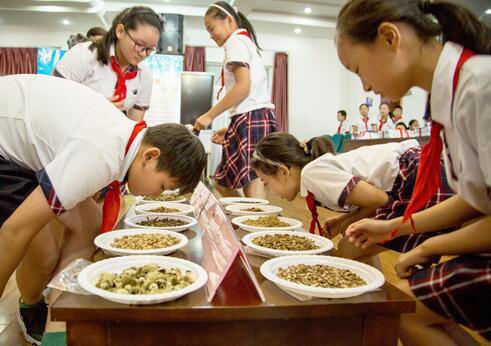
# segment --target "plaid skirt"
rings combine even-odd
[[[415,296],[431,310],[456,322],[475,330],[491,342],[491,253],[460,256],[427,269],[418,271],[407,280]]]
[[[278,125],[272,109],[262,108],[245,113],[236,115],[232,119],[225,136],[222,152],[222,159],[215,173],[215,180],[219,185],[235,189],[244,187],[257,177],[257,175],[250,165],[250,160],[256,148],[259,141],[269,134],[278,131]]]
[[[387,192],[389,199],[387,203],[376,211],[375,219],[386,220],[396,218],[403,215],[411,199],[415,183],[422,148],[414,147],[407,150],[399,159],[399,172],[391,191]],[[446,233],[455,230],[455,227],[450,228],[434,232],[421,233],[398,237],[382,245],[385,247],[403,253],[411,250],[433,236]],[[449,186],[446,178],[445,169],[442,161],[441,171],[442,181],[442,185],[431,199],[426,205],[424,209],[431,207],[453,196],[454,193]]]
[[[0,226],[4,223],[17,208],[30,194],[39,184],[35,172],[32,171],[20,166],[19,165],[0,156]]]

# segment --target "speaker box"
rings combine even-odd
[[[164,20],[164,30],[159,41],[158,46],[158,52],[161,54],[166,54],[183,55],[183,15],[177,14],[160,14]]]

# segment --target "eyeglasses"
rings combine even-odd
[[[150,48],[136,42],[131,35],[126,29],[124,29],[126,33],[131,40],[134,44],[134,51],[138,53],[144,53],[148,56],[156,53],[157,49],[156,47]]]

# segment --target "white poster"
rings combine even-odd
[[[149,110],[145,114],[145,120],[149,126],[164,123],[180,123],[180,106],[181,84],[181,76],[183,69],[183,56],[179,55],[166,55],[156,54],[147,58],[146,61],[151,71],[153,78],[153,84],[152,93]]]

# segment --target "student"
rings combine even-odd
[[[290,201],[296,198],[298,193],[305,197],[314,216],[310,229],[313,233],[316,221],[314,200],[330,210],[341,212],[344,214],[326,220],[323,228],[318,230],[320,234],[331,238],[344,231],[350,223],[365,217],[374,217],[380,219],[389,219],[402,215],[410,199],[421,152],[417,141],[412,140],[362,147],[342,154],[334,155],[332,142],[324,136],[312,139],[304,145],[291,135],[284,133],[274,133],[264,138],[259,144],[252,160],[252,164],[261,179],[271,192]],[[424,238],[408,236],[405,240],[385,244],[386,247],[402,252],[412,248]],[[346,241],[342,240],[338,249],[344,257],[370,256],[379,250],[375,249],[370,254],[354,252],[352,247]],[[430,205],[439,203],[453,194],[445,184],[432,198]]]
[[[349,133],[351,128],[350,127],[349,123],[347,120],[347,114],[345,110],[339,110],[337,113],[337,119],[339,123],[338,125],[337,134],[344,134]]]
[[[124,9],[116,16],[109,31],[99,41],[77,44],[64,55],[55,68],[53,75],[81,83],[99,92],[111,101],[116,107],[125,112],[129,118],[137,121],[142,120],[146,111],[149,107],[153,81],[151,73],[144,60],[155,51],[163,26],[159,16],[151,8],[140,6]]]
[[[409,124],[409,129],[414,131],[415,130],[419,128],[420,128],[418,120],[414,119],[412,119],[412,121],[411,119],[409,123],[408,126]]]
[[[382,132],[386,130],[394,129],[395,128],[394,124],[389,118],[389,104],[385,102],[382,102],[379,106],[379,115],[378,122],[379,123],[371,125],[373,126],[373,131],[378,132]]]
[[[389,221],[363,220],[350,226],[346,233],[356,246],[366,247],[392,236],[400,237],[412,233],[419,234],[465,223],[462,227],[451,233],[431,238],[401,257],[395,267],[397,275],[408,279],[403,288],[418,299],[417,313],[401,316],[401,339],[404,344],[452,345],[456,343],[441,325],[464,324],[491,341],[491,279],[491,143],[489,139],[491,98],[491,30],[463,7],[447,2],[410,1],[354,0],[349,2],[341,9],[337,25],[337,47],[340,60],[349,70],[357,72],[366,90],[375,90],[396,101],[404,96],[410,88],[417,86],[431,94],[429,109],[432,117],[431,138],[425,150],[426,160],[421,163],[414,195],[404,217]],[[438,171],[442,148],[448,180],[457,195],[429,209],[413,214],[425,204],[429,196],[439,184]],[[435,266],[412,273],[417,266],[427,264],[432,257],[442,255],[457,256]],[[411,222],[400,223],[409,219],[412,213]]]
[[[106,30],[100,27],[94,27],[90,29],[89,29],[86,34],[87,39],[91,40],[92,42],[96,42],[102,39],[107,32]]]
[[[100,229],[106,232],[114,226],[119,208],[119,185],[127,182],[131,193],[141,195],[160,194],[163,190],[180,188],[183,193],[191,190],[199,181],[206,157],[202,143],[182,125],[165,124],[145,129],[145,122],[137,123],[125,117],[100,94],[78,83],[44,75],[13,75],[0,78],[0,93],[5,101],[0,103],[0,215],[0,251],[2,258],[0,269],[0,295],[9,278],[16,269],[18,287],[21,294],[20,322],[28,340],[38,344],[44,330],[47,310],[41,293],[59,263],[67,264],[67,259],[90,255],[94,238]],[[100,211],[91,195],[108,186],[102,220]],[[52,234],[50,227],[55,218],[65,226],[65,233],[61,240]]]
[[[353,134],[357,134],[360,132],[367,132],[372,130],[372,124],[374,123],[369,117],[369,105],[365,103],[361,103],[359,107],[359,110],[361,117],[355,120],[352,125],[352,132]]]
[[[397,105],[393,108],[392,115],[393,115],[391,118],[394,124],[396,124],[399,122],[403,121],[403,110],[402,106],[398,105]]]
[[[267,89],[267,77],[259,52],[256,35],[252,26],[245,16],[226,2],[221,1],[210,5],[205,15],[204,21],[207,30],[214,41],[225,50],[225,57],[222,69],[221,83],[225,90],[225,96],[206,113],[198,118],[195,123],[195,129],[199,130],[207,128],[216,117],[228,110],[231,116],[231,122],[228,128],[219,130],[212,139],[216,143],[223,143],[222,159],[215,174],[216,188],[222,196],[239,196],[237,189],[243,188],[245,196],[264,198],[265,194],[263,185],[250,165],[250,159],[257,144],[262,138],[270,133],[277,131],[278,125],[273,111],[274,107],[270,99],[270,94]]]
[[[407,131],[408,129],[408,128],[405,123],[401,121],[396,124],[396,129],[398,130]]]

